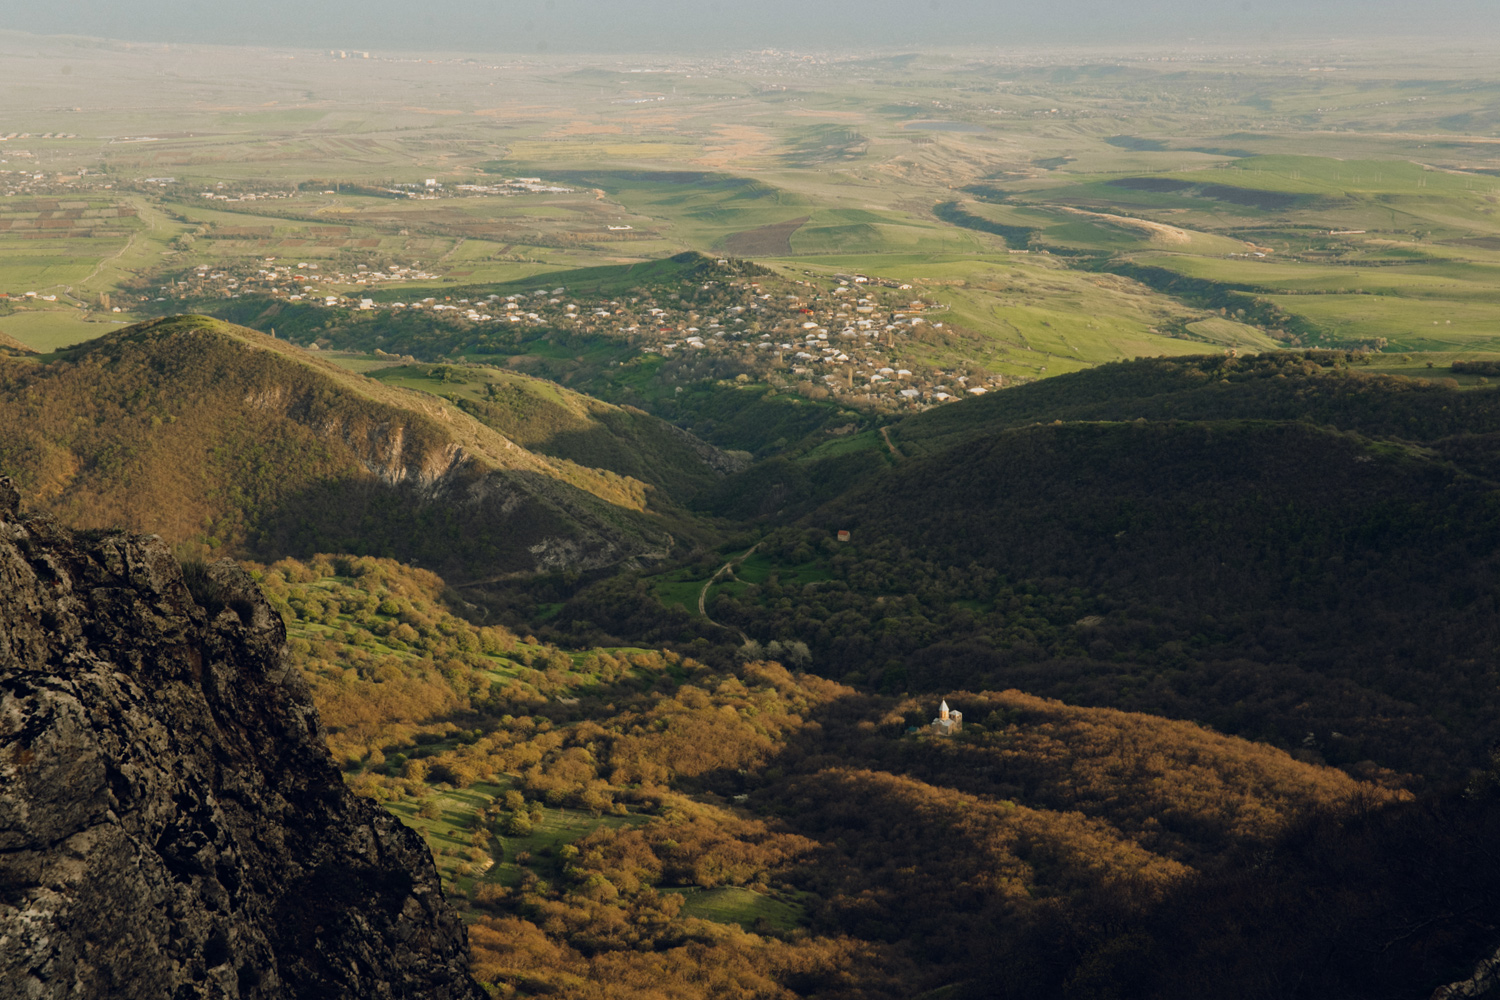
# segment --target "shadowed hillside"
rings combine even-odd
[[[806,640],[821,670],[893,690],[1012,685],[1052,696],[1193,718],[1233,732],[1309,749],[1347,766],[1370,758],[1388,766],[1442,772],[1478,752],[1495,731],[1487,652],[1498,640],[1494,602],[1500,505],[1491,486],[1422,451],[1297,422],[1051,423],[1003,431],[900,465],[794,528],[773,533],[760,549],[765,568],[717,592],[709,614],[762,640]],[[835,543],[834,529],[851,530],[851,543]]]
[[[1493,597],[1500,574],[1500,495],[1495,490],[1500,397],[1490,388],[1369,373],[1361,355],[1310,351],[1239,359],[1216,356],[1117,364],[930,411],[891,427],[889,450],[877,435],[838,458],[761,464],[715,489],[730,509],[767,527],[755,551],[707,589],[707,616],[760,644],[805,642],[816,671],[883,692],[1015,687],[1051,697],[1192,719],[1366,774],[1386,767],[1433,776],[1459,774],[1484,759],[1500,705],[1488,663],[1500,636]],[[551,622],[557,628],[689,643],[696,627],[663,608],[722,564],[706,557],[673,573],[584,589]]]
[[[1370,437],[1425,441],[1500,431],[1500,394],[1484,391],[1460,391],[1454,382],[1372,372],[1377,356],[1331,351],[1273,352],[1241,358],[1216,355],[1147,359],[1107,365],[923,413],[892,427],[892,436],[907,454],[934,453],[984,434],[1039,421],[1106,420],[1199,420],[1242,419],[1302,421],[1357,432]]]

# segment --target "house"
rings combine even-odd
[[[944,699],[940,706],[938,718],[932,720],[931,730],[939,736],[950,736],[962,730],[962,712],[951,710]]]
[[[850,530],[841,529],[837,531],[837,541],[841,543],[846,543],[850,541]]]

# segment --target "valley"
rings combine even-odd
[[[1487,52],[1349,49],[751,54],[718,57],[406,54],[134,44],[0,33],[0,53],[34,79],[0,121],[0,467],[34,519],[12,532],[23,555],[49,530],[107,547],[124,530],[171,550],[197,617],[228,635],[250,619],[223,574],[245,571],[267,603],[266,629],[318,713],[313,729],[349,789],[421,835],[469,937],[469,972],[490,996],[845,998],[1415,996],[1466,979],[1497,944],[1489,915],[1500,869],[1485,848],[1500,816],[1497,578],[1500,547],[1500,93]],[[952,736],[931,728],[941,702],[964,713]]]

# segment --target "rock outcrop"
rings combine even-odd
[[[420,997],[426,1000],[470,1000],[484,995],[468,976],[466,931],[446,902],[422,839],[383,810],[348,793],[319,738],[317,717],[301,678],[285,664],[283,626],[245,573],[229,562],[182,569],[161,540],[118,533],[71,533],[45,517],[24,517],[10,480],[0,479],[0,998],[263,998]]]

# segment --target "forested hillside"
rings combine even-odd
[[[1316,879],[1308,853],[1277,854],[1286,836],[1309,845],[1353,816],[1405,815],[1410,794],[1184,722],[1065,704],[1016,692],[945,692],[967,714],[963,733],[947,740],[925,734],[933,700],[876,695],[756,659],[718,670],[670,651],[606,648],[566,652],[498,628],[469,625],[445,604],[441,579],[385,560],[322,556],[256,568],[262,586],[288,622],[294,661],[311,683],[333,747],[355,789],[384,802],[429,837],[449,889],[470,914],[475,974],[501,991],[595,997],[909,997],[946,985],[958,996],[1089,996],[1098,977],[1143,976],[1152,948],[1182,950],[1173,928],[1214,904],[1202,885],[1236,886],[1221,921],[1239,904],[1264,906],[1257,870],[1270,851],[1283,879]],[[1360,887],[1344,906],[1369,907],[1385,893],[1411,890],[1398,875],[1393,885]],[[1191,973],[1162,974],[1157,996],[1186,996]],[[1358,931],[1328,938],[1325,947],[1364,948]],[[1470,941],[1463,933],[1437,948],[1449,963]],[[1376,825],[1367,841],[1403,836]],[[1246,928],[1242,947],[1255,948],[1259,931]],[[1184,969],[1207,959],[1188,949]],[[1451,937],[1452,917],[1435,921]]]
[[[1380,372],[1380,355],[1334,351],[1275,352],[1239,357],[1224,354],[1145,359],[1104,365],[1086,372],[1045,380],[1012,392],[991,394],[956,407],[942,407],[904,420],[890,431],[907,454],[928,454],[1005,429],[1035,422],[1166,420],[1184,421],[1242,419],[1304,422],[1357,432],[1368,437],[1420,441],[1493,433],[1500,429],[1500,398],[1487,391],[1460,391],[1456,380],[1419,378]]]
[[[1040,694],[1191,719],[1367,773],[1380,768],[1454,776],[1481,762],[1498,731],[1490,655],[1498,640],[1494,594],[1500,510],[1490,473],[1499,405],[1492,391],[1361,372],[1359,355],[1298,355],[1146,361],[1105,367],[934,411],[898,424],[889,435],[906,460],[864,463],[842,492],[832,459],[818,464],[806,490],[835,493],[793,527],[768,518],[755,553],[709,592],[708,616],[759,643],[801,641],[812,651],[812,670],[887,692],[1016,687]],[[649,579],[598,585],[571,598],[555,625],[665,641],[690,640],[694,624],[648,611],[664,590]],[[769,477],[752,469],[731,482],[769,490]],[[751,491],[738,501],[753,514],[761,509]]]

